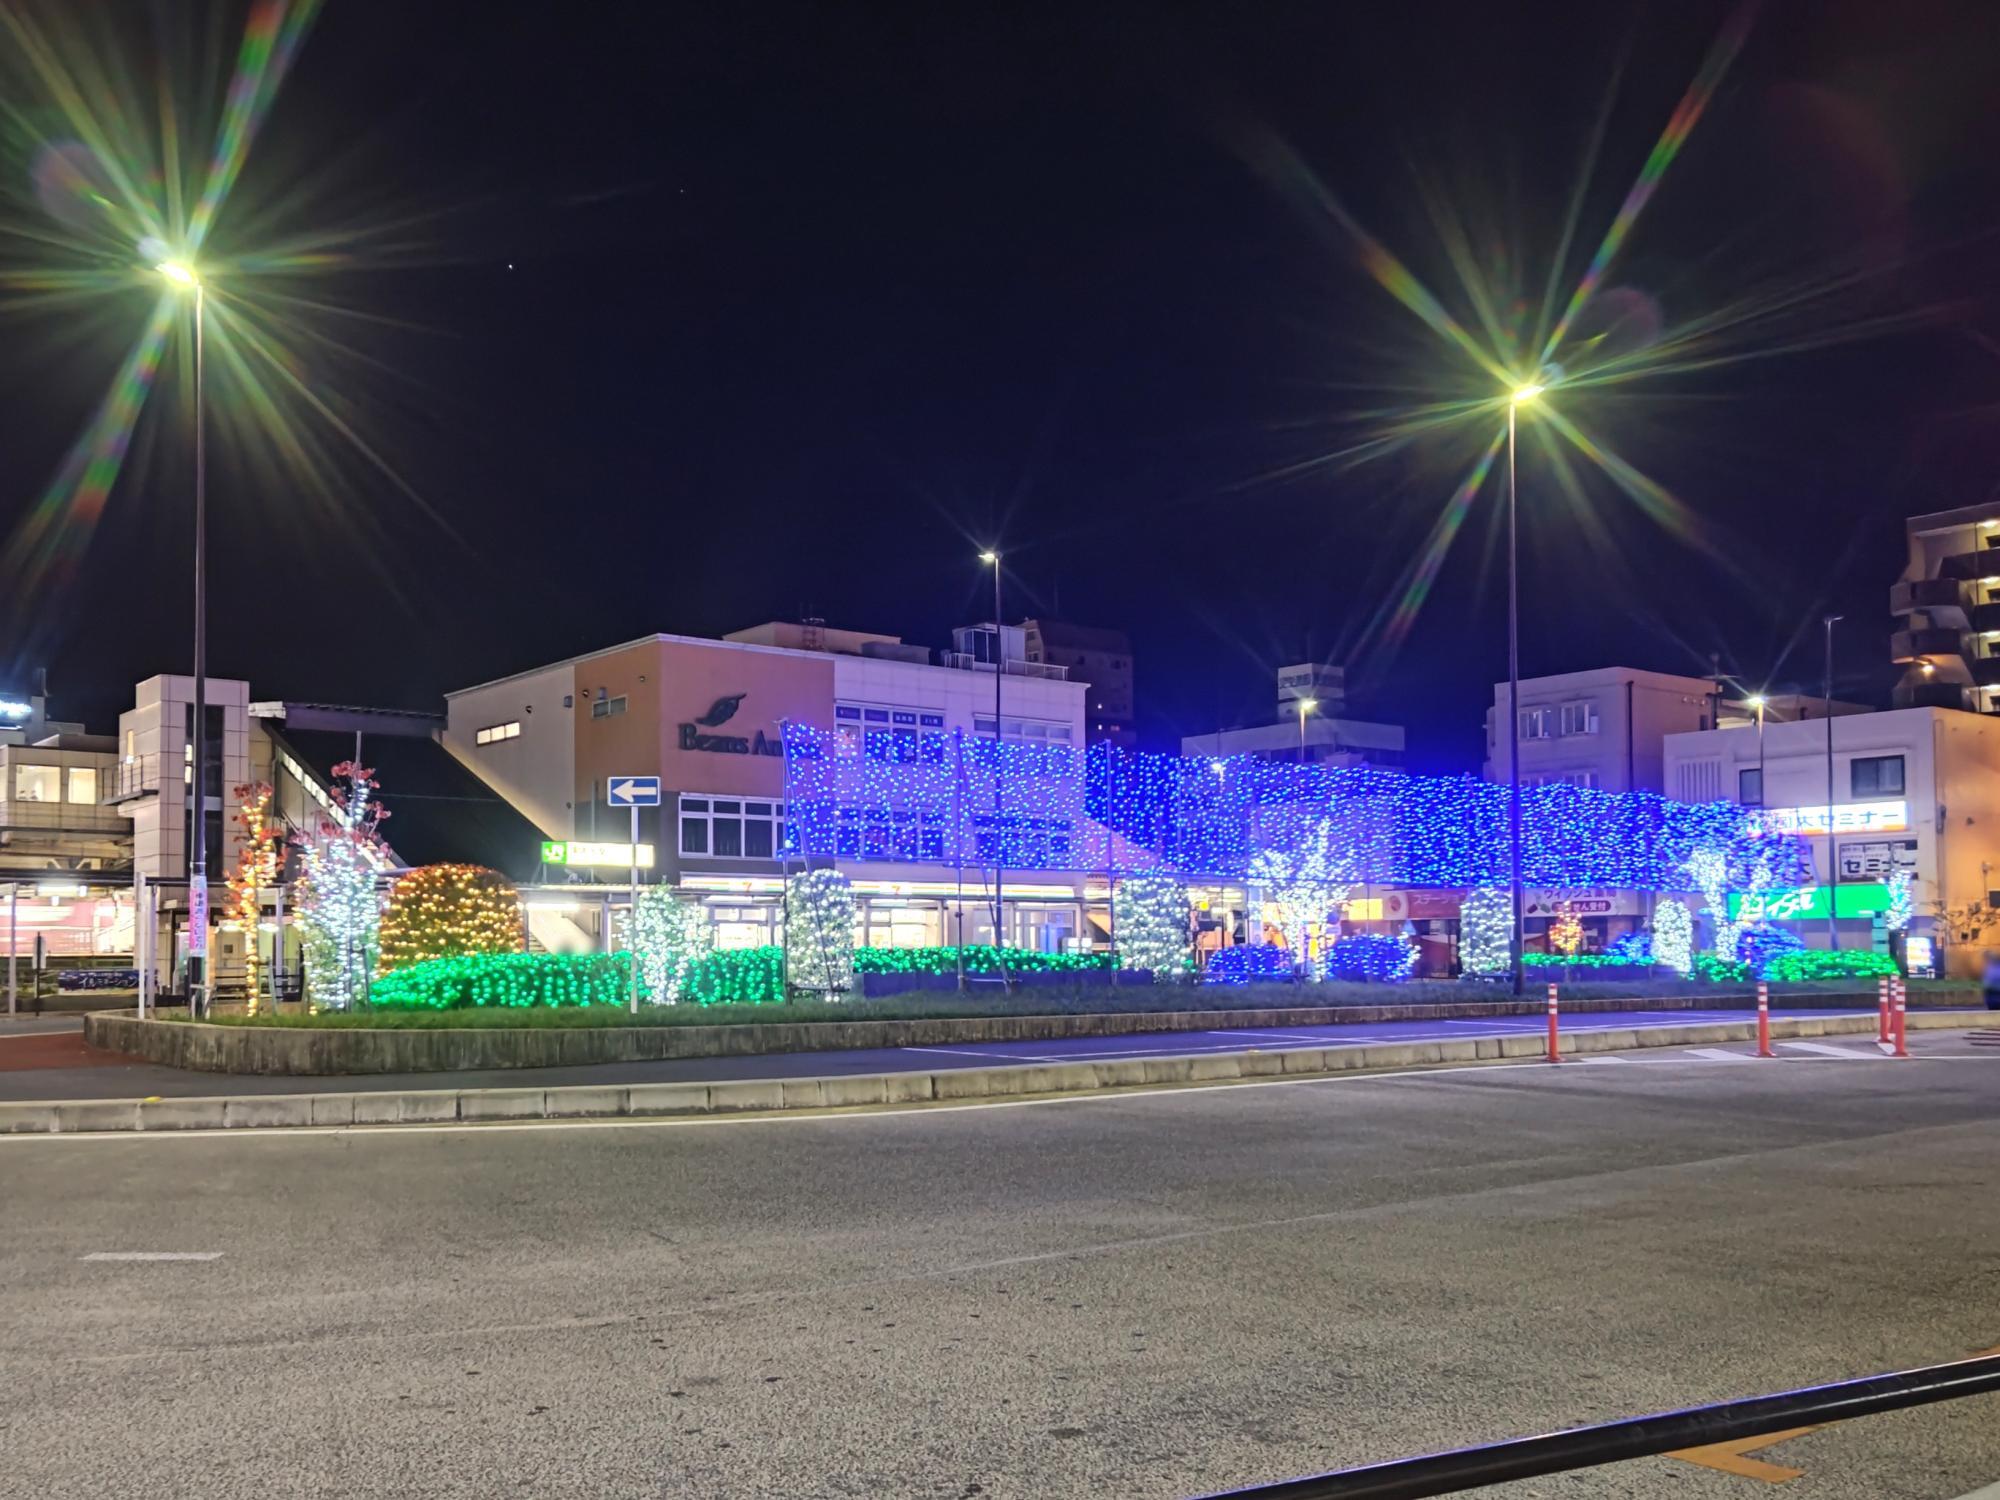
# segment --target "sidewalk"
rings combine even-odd
[[[1310,1028],[1285,1031],[1195,1032],[972,1046],[766,1055],[495,1072],[343,1078],[196,1074],[99,1055],[90,1066],[0,1070],[0,1133],[367,1124],[701,1113],[842,1106],[1043,1093],[1537,1057],[1546,1047],[1545,1023],[1531,1016]],[[1564,1051],[1582,1053],[1748,1041],[1755,1033],[1750,1013],[1599,1013],[1563,1033]],[[1771,1022],[1774,1037],[1873,1036],[1874,1013],[1847,1011],[1788,1014]],[[1911,1030],[1965,1029],[1984,1011],[1926,1011],[1909,1016]]]

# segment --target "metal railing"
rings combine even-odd
[[[1040,678],[1051,680],[1067,680],[1068,667],[1060,664],[1010,659],[1005,664],[1005,674],[1009,676]],[[994,664],[971,653],[957,652],[941,652],[944,665],[960,670],[979,672],[991,672]]]
[[[1413,1500],[1769,1434],[1807,1425],[1821,1425],[1903,1408],[2000,1391],[2000,1355],[1991,1355],[1735,1401],[1686,1409],[1211,1494],[1205,1500]]]
[[[48,832],[97,833],[130,833],[131,819],[109,804],[17,799],[0,800],[0,829]]]

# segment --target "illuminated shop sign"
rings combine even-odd
[[[541,845],[542,863],[577,868],[611,867],[629,869],[632,865],[632,845],[628,843],[569,841],[544,841]],[[638,847],[638,866],[643,869],[653,869],[655,861],[654,845],[642,842]]]
[[[1826,805],[1766,809],[1757,815],[1763,827],[1771,831],[1795,834],[1856,833],[1904,831],[1908,828],[1908,802],[1903,799],[1835,805],[1829,810]]]
[[[781,757],[784,753],[782,740],[759,729],[750,736],[708,733],[704,731],[720,728],[733,718],[747,694],[739,693],[717,698],[705,713],[678,726],[678,746],[683,751]]]
[[[1833,914],[1841,918],[1866,918],[1887,912],[1890,892],[1884,883],[1852,883],[1834,887],[1818,886],[1764,891],[1759,896],[1764,917],[1771,920],[1795,921],[1824,920],[1829,916],[1829,892],[1833,895]],[[1733,892],[1727,900],[1731,920],[1743,915],[1747,897]]]

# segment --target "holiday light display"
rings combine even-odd
[[[236,820],[242,833],[236,870],[228,879],[230,925],[244,935],[246,956],[245,989],[246,1014],[254,1015],[259,1011],[262,988],[259,958],[259,937],[265,893],[278,883],[280,832],[270,816],[273,788],[265,782],[235,787],[233,795],[237,805]]]
[[[983,943],[958,946],[899,948],[864,947],[854,950],[854,969],[859,974],[912,974],[954,975],[961,970],[975,974],[1104,971],[1114,967],[1113,955],[1101,953],[1048,952],[1014,947],[998,948]]]
[[[786,882],[784,897],[787,981],[794,989],[836,997],[854,988],[854,933],[857,911],[852,889],[846,877],[833,869],[817,869],[794,874]]]
[[[305,968],[306,997],[309,1009],[348,1009],[364,999],[375,956],[380,911],[376,888],[376,872],[391,863],[377,829],[388,813],[372,795],[378,788],[370,770],[350,761],[332,767],[331,808],[315,816],[307,828],[293,836],[301,871],[293,889]]]
[[[1513,909],[1510,892],[1494,886],[1482,886],[1468,893],[1461,906],[1459,944],[1461,970],[1470,975],[1494,975],[1507,972],[1511,966]]]
[[[1850,978],[1871,978],[1896,975],[1899,971],[1892,955],[1866,950],[1847,949],[1837,950],[1803,948],[1775,956],[1762,977],[1775,982],[1806,982]]]
[[[496,871],[473,865],[444,863],[420,867],[402,876],[395,884],[382,917],[378,940],[381,973],[385,974],[436,958],[520,951],[524,945],[524,915],[514,885]]]
[[[1026,744],[939,730],[872,736],[788,721],[784,733],[788,842],[794,855],[867,859],[1021,870],[1172,874],[1185,879],[1246,879],[1260,853],[1289,857],[1317,841],[1339,859],[1338,878],[1392,886],[1459,887],[1497,884],[1509,879],[1508,788],[1470,778],[1419,777],[1373,767],[1331,767],[1230,757],[1147,755],[1102,742],[1087,748]],[[1648,793],[1610,793],[1561,783],[1523,789],[1523,878],[1530,886],[1674,891],[1692,888],[1686,864],[1697,848],[1715,847],[1727,867],[1781,854],[1796,866],[1803,847],[1796,838],[1765,832],[1749,812],[1727,803],[1686,804]]]
[[[1883,919],[1885,929],[1892,933],[1906,931],[1913,917],[1912,877],[1909,871],[1897,870],[1891,874],[1886,883],[1889,898]]]
[[[1202,975],[1203,983],[1232,985],[1258,982],[1286,982],[1295,978],[1291,956],[1286,950],[1272,945],[1236,945],[1220,950],[1212,956]]]
[[[370,989],[370,1006],[381,1008],[426,1009],[624,1006],[630,987],[630,956],[626,954],[530,954],[515,951],[471,953],[414,963],[378,977]]]
[[[1748,966],[1753,973],[1761,977],[1770,978],[1775,964],[1786,955],[1803,951],[1805,942],[1795,931],[1765,921],[1748,927],[1739,932],[1736,949],[1737,957]]]
[[[1177,982],[1189,977],[1190,918],[1191,906],[1186,886],[1169,875],[1133,875],[1122,879],[1112,892],[1112,924],[1121,968],[1149,972],[1156,981]]]
[[[1418,960],[1417,946],[1407,937],[1400,935],[1353,934],[1336,939],[1326,951],[1323,968],[1328,979],[1383,983],[1398,983],[1408,979]]]
[[[1652,936],[1647,932],[1642,930],[1619,934],[1609,941],[1601,957],[1620,963],[1645,966],[1654,964]]]
[[[1330,820],[1324,819],[1289,847],[1260,850],[1252,859],[1248,876],[1254,890],[1279,913],[1280,925],[1302,978],[1319,977],[1314,944],[1333,909],[1345,901],[1353,884],[1343,873],[1345,860],[1333,848]]]
[[[642,891],[636,902],[632,946],[639,956],[642,986],[653,1003],[678,1004],[693,968],[714,949],[714,926],[705,908],[696,902],[680,900],[668,886],[651,886]]]
[[[1570,902],[1560,902],[1548,928],[1548,938],[1552,951],[1566,958],[1574,955],[1581,949],[1585,935],[1581,921]]]
[[[1693,920],[1687,904],[1675,898],[1666,898],[1659,902],[1654,911],[1651,950],[1654,961],[1682,975],[1688,974],[1693,963]]]
[[[1529,952],[1523,955],[1524,969],[1562,969],[1637,970],[1651,967],[1650,959],[1629,953],[1566,954]]]

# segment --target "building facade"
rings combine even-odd
[[[1280,667],[1276,675],[1275,716],[1272,722],[1182,737],[1181,754],[1222,759],[1243,755],[1339,768],[1366,765],[1394,768],[1402,765],[1406,739],[1402,726],[1345,718],[1344,670],[1338,666],[1312,663]]]
[[[1130,638],[1122,631],[1082,626],[1050,619],[1032,618],[1023,622],[1024,650],[1027,661],[1064,667],[1068,680],[1087,685],[1085,733],[1089,743],[1108,742],[1129,750],[1137,747],[1134,666]]]
[[[1714,681],[1620,667],[1611,667],[1521,680],[1519,701],[1520,771],[1523,785],[1562,783],[1609,791],[1665,791],[1664,742],[1668,735],[1714,728],[1725,707]],[[1509,780],[1509,684],[1495,683],[1493,702],[1487,712],[1483,776],[1490,781]]]
[[[1890,605],[1901,625],[1891,636],[1891,657],[1903,670],[1894,690],[1895,706],[1950,708],[1982,713],[2000,712],[2000,500],[1982,505],[1917,516],[1906,520],[1907,563],[1891,590]]]
[[[718,639],[656,635],[448,694],[443,745],[544,831],[556,861],[552,876],[584,875],[571,847],[616,870],[627,860],[634,814],[609,802],[615,779],[659,776],[663,805],[637,814],[639,842],[651,848],[652,877],[708,903],[721,945],[739,947],[776,942],[785,874],[784,725],[830,726],[858,756],[895,766],[941,756],[952,731],[1032,746],[1084,746],[1087,684],[1071,681],[1061,665],[1029,661],[1021,627],[973,626],[956,632],[951,650],[935,653],[888,636],[774,622]],[[864,941],[882,947],[994,941],[993,903],[978,871],[947,872],[912,849],[908,860],[867,858],[847,867],[861,905]],[[1006,877],[1001,925],[1007,943],[1052,950],[1092,945],[1102,921],[1083,876]]]
[[[1810,849],[1818,886],[1787,895],[1780,914],[1810,946],[1828,947],[1836,931],[1842,947],[1882,944],[1888,881],[1900,871],[1912,877],[1910,932],[1933,939],[1952,973],[1975,973],[1990,934],[1952,941],[1947,911],[1990,906],[2000,888],[2000,720],[1956,710],[1909,708],[1799,722],[1734,727],[1672,735],[1665,753],[1670,795],[1687,801],[1721,799],[1764,809],[1771,826],[1802,836]],[[1830,729],[1832,800],[1828,798]]]

